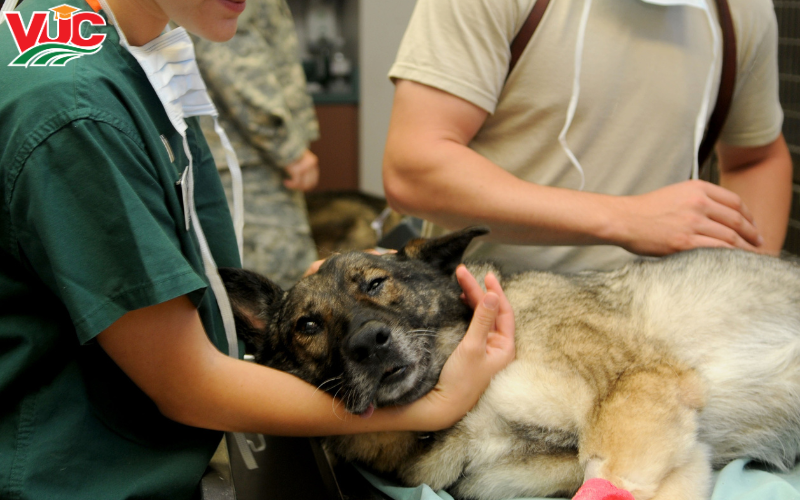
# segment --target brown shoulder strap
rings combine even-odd
[[[737,57],[736,38],[731,15],[727,0],[716,0],[718,15],[722,31],[723,45],[723,56],[720,85],[715,107],[709,119],[708,125],[698,153],[699,165],[703,165],[709,157],[718,139],[728,114],[732,100],[737,72]]]
[[[511,73],[525,48],[540,22],[545,12],[550,0],[537,0],[534,5],[528,17],[520,30],[510,45],[511,55],[507,75]]]

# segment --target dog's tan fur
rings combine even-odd
[[[416,433],[388,433],[328,438],[328,448],[345,459],[362,462],[380,471],[395,473],[406,484],[426,483],[435,489],[446,488],[458,497],[482,499],[573,494],[586,478],[601,477],[632,492],[637,499],[703,499],[709,496],[711,469],[738,457],[750,457],[783,469],[792,465],[800,451],[800,266],[740,251],[698,250],[655,261],[638,262],[614,272],[566,276],[537,272],[505,277],[500,280],[515,311],[517,326],[517,359],[496,377],[475,408],[453,428],[429,436]],[[440,246],[451,260],[456,237],[415,243],[393,258],[342,256],[317,278],[315,286],[351,295],[352,303],[339,296],[328,304],[324,339],[327,354],[313,354],[330,358],[360,330],[343,320],[347,309],[381,307],[381,318],[421,314],[407,310],[410,294],[432,292],[416,282],[409,286],[413,261],[433,261],[441,267]],[[432,369],[437,372],[464,332],[468,317],[436,328],[434,341],[416,349],[434,349]],[[283,297],[281,309],[294,319],[319,306],[301,284]],[[401,343],[418,325],[404,326],[399,318],[383,350]],[[361,391],[357,383],[336,388],[353,411],[363,411],[365,403],[347,393]],[[377,275],[386,277],[377,295],[364,296],[364,284]],[[485,264],[470,266],[480,278],[493,267]],[[425,302],[444,316],[443,305],[427,296]],[[452,289],[440,284],[433,293],[458,294]],[[303,350],[292,347],[287,357],[304,358]],[[300,373],[284,367],[319,385],[312,372]],[[343,375],[362,368],[345,364]],[[467,242],[481,231],[465,232]],[[380,384],[374,402],[382,405]]]

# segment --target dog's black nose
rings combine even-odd
[[[387,348],[390,343],[391,337],[391,331],[384,323],[372,320],[365,323],[356,331],[351,335],[346,344],[347,352],[354,361],[359,362],[364,362],[371,356],[375,356],[376,360],[380,360],[380,353]]]

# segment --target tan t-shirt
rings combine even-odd
[[[620,195],[641,194],[690,178],[694,152],[694,130],[713,56],[712,34],[704,11],[686,6],[657,6],[638,0],[595,1],[591,7],[586,28],[577,111],[565,139],[585,172],[585,191]],[[510,54],[509,46],[534,4],[534,0],[418,0],[389,77],[416,81],[459,96],[491,113],[469,147],[522,179],[542,185],[578,189],[582,178],[558,142],[572,92],[576,40],[584,1],[553,0],[513,72],[505,80]],[[739,147],[769,144],[780,134],[783,117],[778,98],[777,25],[770,0],[729,0],[736,32],[738,68],[734,99],[720,140]],[[468,249],[469,257],[497,259],[508,271],[532,268],[571,271],[614,268],[635,257],[615,246],[562,247],[500,245],[480,242]],[[718,89],[721,60],[720,52],[709,105],[713,109]]]

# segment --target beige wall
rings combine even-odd
[[[414,0],[359,0],[359,49],[360,71],[359,134],[360,190],[383,197],[381,166],[393,95],[394,88],[387,76],[414,6]]]

